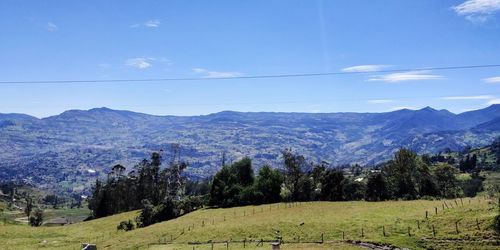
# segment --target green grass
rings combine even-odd
[[[99,248],[120,249],[147,248],[150,244],[167,241],[172,237],[174,244],[164,245],[154,245],[155,249],[192,249],[188,242],[215,240],[219,241],[234,240],[273,240],[275,230],[279,230],[285,242],[300,241],[319,241],[322,233],[325,241],[341,240],[343,231],[346,239],[358,240],[387,244],[415,249],[423,249],[437,246],[441,249],[455,249],[458,245],[465,249],[495,249],[494,240],[500,240],[493,233],[490,224],[497,211],[496,205],[484,199],[475,198],[470,201],[464,198],[464,205],[457,199],[458,207],[454,201],[447,201],[447,205],[455,208],[442,210],[443,201],[423,201],[351,202],[316,202],[304,203],[288,208],[284,203],[278,204],[221,209],[203,209],[172,220],[129,232],[117,231],[116,227],[120,221],[133,219],[138,212],[130,212],[96,220],[59,227],[48,227],[34,228],[24,225],[3,225],[0,221],[0,237],[3,241],[2,249],[30,249],[41,247],[48,249],[78,249],[83,242],[97,243]],[[331,246],[316,244],[309,245],[285,244],[286,249],[310,249],[313,245],[319,249],[328,248],[356,248],[352,246],[334,242]],[[197,245],[195,249],[210,249],[210,245]],[[243,248],[242,244],[230,244],[231,249]],[[459,220],[459,234],[455,230],[455,222]],[[433,237],[432,224],[437,232],[436,238]],[[480,230],[476,228],[476,218],[480,223]],[[224,248],[225,244],[216,244],[216,248]],[[438,215],[434,214],[434,207],[438,207]],[[425,211],[429,212],[429,218],[425,220]],[[386,230],[386,237],[382,232],[384,226]],[[408,237],[408,226],[412,235]],[[419,220],[420,229],[416,228]]]

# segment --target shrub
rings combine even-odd
[[[29,224],[34,227],[37,227],[42,225],[43,221],[43,210],[42,210],[38,208],[34,210],[29,218]]]
[[[135,226],[132,220],[127,220],[129,221],[121,221],[119,225],[117,226],[117,230],[122,230],[127,231],[134,230],[135,228]]]

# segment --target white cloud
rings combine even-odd
[[[131,58],[126,60],[125,63],[128,66],[134,67],[140,69],[144,69],[149,68],[153,66],[153,62],[163,63],[164,65],[171,66],[173,63],[169,60],[163,57],[138,57],[136,58]]]
[[[370,81],[380,81],[391,82],[412,81],[416,81],[431,80],[442,79],[443,77],[439,75],[433,75],[428,72],[430,71],[407,71],[409,72],[404,72],[394,73],[378,76],[368,79]]]
[[[128,66],[134,67],[140,69],[144,69],[148,68],[152,66],[151,61],[149,58],[139,57],[137,58],[135,58],[127,59],[125,63]]]
[[[390,103],[394,102],[394,100],[386,99],[372,99],[374,100],[369,100],[366,102],[373,104],[383,104]]]
[[[499,104],[500,104],[500,99],[496,98],[497,99],[492,99],[487,102],[488,105]]]
[[[483,79],[483,81],[487,82],[488,83],[500,83],[500,76],[496,76],[498,77],[492,77]]]
[[[474,96],[453,96],[443,97],[439,99],[448,100],[487,100],[495,98],[493,97],[495,96],[487,95],[478,95]]]
[[[158,28],[160,24],[160,21],[158,20],[150,20],[146,22],[145,21],[144,26],[154,28]]]
[[[149,20],[145,22],[141,23],[137,23],[130,26],[132,28],[144,27],[153,28],[158,28],[160,26],[161,22],[159,20],[153,19],[155,20]]]
[[[58,30],[58,26],[55,24],[51,22],[48,22],[46,26],[46,29],[51,32],[54,32]]]
[[[343,72],[368,72],[379,71],[384,69],[388,67],[390,67],[390,65],[356,65],[358,66],[353,66],[345,68],[342,69]]]
[[[474,22],[480,22],[478,23],[484,22],[490,18],[495,12],[500,11],[500,0],[466,0],[466,1],[456,6],[451,7],[458,15],[463,16],[468,20]]]
[[[213,71],[201,68],[193,68],[192,71],[198,74],[203,74],[205,78],[225,78],[238,77],[243,75],[239,72],[229,71],[224,72],[218,71]]]

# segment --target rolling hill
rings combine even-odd
[[[206,177],[212,175],[219,167],[224,152],[229,161],[245,156],[252,156],[257,167],[265,163],[281,167],[280,151],[289,146],[312,161],[324,160],[336,165],[357,163],[366,165],[379,163],[390,158],[399,147],[408,147],[420,153],[436,153],[445,149],[458,150],[466,146],[480,146],[488,144],[500,134],[500,105],[493,105],[484,109],[457,114],[428,107],[418,110],[401,110],[384,113],[281,113],[264,112],[250,113],[228,111],[200,116],[156,116],[133,112],[99,108],[88,110],[70,110],[58,115],[41,119],[21,114],[0,114],[0,180],[22,180],[42,187],[74,192],[81,192],[88,189],[96,176],[103,176],[112,164],[120,163],[129,168],[156,150],[165,149],[165,159],[169,158],[170,143],[179,143],[181,147],[181,157],[190,163],[187,173],[193,177]]]
[[[26,225],[0,224],[0,238],[4,239],[2,243],[2,249],[78,249],[82,243],[89,242],[97,244],[99,249],[211,249],[211,244],[207,241],[222,242],[214,244],[214,249],[226,249],[225,241],[230,241],[230,249],[244,249],[242,241],[246,239],[246,248],[255,249],[269,249],[269,243],[265,243],[264,247],[256,247],[255,241],[263,240],[271,241],[280,235],[285,243],[283,249],[293,249],[295,245],[301,249],[359,249],[345,244],[352,240],[416,249],[498,249],[498,239],[491,226],[494,217],[497,213],[496,203],[480,198],[458,200],[362,202],[314,202],[287,204],[283,203],[220,209],[202,209],[169,221],[126,232],[116,230],[116,226],[122,221],[135,218],[138,212],[130,212],[85,222],[56,227],[44,227],[33,228]],[[202,245],[188,245],[189,242],[196,243],[206,242]],[[305,243],[321,241],[322,237],[325,244]],[[303,244],[290,244],[299,241]]]

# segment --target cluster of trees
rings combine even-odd
[[[41,226],[43,223],[44,217],[43,210],[40,208],[35,206],[34,201],[32,197],[28,196],[25,200],[26,204],[24,211],[28,218],[28,222],[30,226],[36,227]]]
[[[185,187],[186,179],[182,174],[183,170],[187,167],[187,164],[178,160],[175,153],[172,160],[167,167],[161,168],[162,158],[160,153],[156,152],[151,155],[151,160],[143,160],[133,168],[133,170],[125,174],[126,168],[120,165],[115,165],[109,174],[105,183],[97,179],[92,191],[92,195],[89,200],[89,207],[92,211],[93,219],[131,210],[141,209],[141,213],[136,219],[137,227],[144,227],[162,221],[174,218],[182,214],[196,209],[202,205],[202,201],[199,197],[185,196]],[[129,222],[121,223],[123,229],[133,229]]]
[[[449,156],[420,156],[410,150],[403,148],[396,152],[393,159],[372,169],[364,169],[358,165],[341,168],[333,168],[326,162],[315,164],[308,162],[305,157],[286,148],[282,153],[283,166],[275,169],[267,165],[262,167],[255,174],[250,157],[246,157],[231,164],[224,164],[211,180],[188,181],[182,173],[188,164],[176,159],[176,152],[167,167],[162,167],[162,158],[160,153],[153,153],[150,160],[143,160],[127,173],[125,167],[115,164],[105,182],[97,180],[88,203],[94,217],[97,218],[132,210],[141,209],[139,216],[133,221],[123,221],[116,228],[123,230],[131,230],[137,227],[144,227],[162,221],[171,219],[192,211],[205,205],[216,207],[226,207],[287,201],[308,201],[312,200],[333,201],[355,200],[378,201],[392,199],[453,198],[461,196],[473,196],[482,189],[483,178],[478,174],[475,164],[477,157],[466,157],[459,163],[460,170],[449,163],[455,161]],[[461,170],[468,173],[466,178],[457,178]]]
[[[390,199],[414,199],[430,197],[454,198],[465,195],[472,196],[481,190],[483,178],[473,172],[467,180],[457,180],[459,170],[446,162],[440,162],[428,164],[425,159],[409,149],[401,149],[395,153],[394,159],[385,163],[378,168],[367,171],[347,175],[341,170],[329,167],[328,163],[314,164],[308,163],[303,156],[294,153],[289,149],[285,149],[282,154],[284,164],[282,168],[274,170],[268,166],[263,166],[255,177],[250,157],[245,158],[230,165],[226,165],[215,175],[211,184],[210,192],[209,205],[224,207],[285,201],[303,201],[316,200],[331,201],[354,200],[380,201]]]
[[[267,165],[262,167],[258,173],[257,177],[254,176],[254,172],[250,158],[246,157],[230,165],[226,165],[221,168],[214,177],[211,185],[210,192],[209,205],[225,207],[233,206],[276,202],[280,201],[281,184],[283,181],[283,175],[277,170],[273,170]]]

